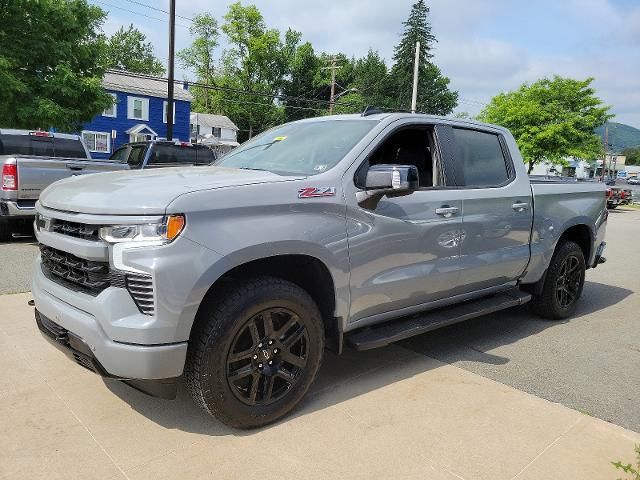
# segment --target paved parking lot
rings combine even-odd
[[[176,401],[153,399],[113,380],[104,380],[72,362],[43,339],[34,325],[32,309],[26,306],[29,294],[0,296],[0,479],[100,479],[230,479],[258,478],[262,480],[339,479],[426,479],[433,480],[478,479],[617,479],[611,460],[633,461],[633,444],[640,441],[638,434],[396,345],[368,352],[348,352],[342,357],[328,354],[316,385],[298,408],[278,424],[252,431],[231,430],[203,414],[193,403],[182,386]]]

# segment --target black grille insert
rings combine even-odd
[[[91,261],[77,257],[69,253],[52,248],[44,245],[40,245],[41,256],[43,269],[52,280],[62,284],[68,288],[74,288],[83,291],[95,296],[110,286],[110,278],[109,263],[105,262]]]
[[[79,223],[57,219],[53,219],[51,224],[50,231],[56,233],[91,241],[100,241],[99,234],[100,225],[96,225]]]

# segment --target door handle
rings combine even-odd
[[[512,209],[513,209],[518,212],[521,212],[525,210],[529,207],[529,204],[527,203],[521,202],[517,202],[512,205]]]
[[[459,210],[458,207],[450,207],[445,205],[445,206],[440,207],[435,209],[435,213],[446,218],[448,218],[458,213]]]
[[[79,165],[67,164],[67,168],[74,171],[79,171],[84,169],[84,167]]]

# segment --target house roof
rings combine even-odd
[[[116,70],[108,70],[103,79],[103,86],[105,89],[162,98],[168,98],[168,92],[167,90],[168,84],[167,80],[162,78],[154,78],[150,76],[138,76],[138,74],[133,74]],[[193,98],[190,92],[184,88],[183,82],[176,81],[174,89],[174,99],[191,102]]]
[[[221,115],[210,114],[202,113],[191,113],[190,118],[190,122],[193,124],[199,124],[199,125],[211,128],[223,128],[238,131],[239,129],[227,116]]]
[[[130,134],[138,134],[145,130],[146,130],[151,134],[155,136],[157,136],[157,134],[152,128],[145,124],[141,123],[137,124],[126,131],[125,133]]]

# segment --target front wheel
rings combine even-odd
[[[190,346],[185,374],[192,396],[203,409],[227,425],[239,428],[253,428],[268,424],[282,417],[297,405],[313,382],[320,366],[324,347],[324,331],[321,315],[315,303],[308,293],[293,283],[275,277],[260,277],[242,282],[231,288],[222,299],[203,306]]]
[[[541,294],[534,295],[530,304],[534,312],[547,319],[556,320],[567,318],[573,314],[583,289],[585,278],[586,264],[582,250],[579,245],[571,241],[566,241],[557,247],[548,269]]]

